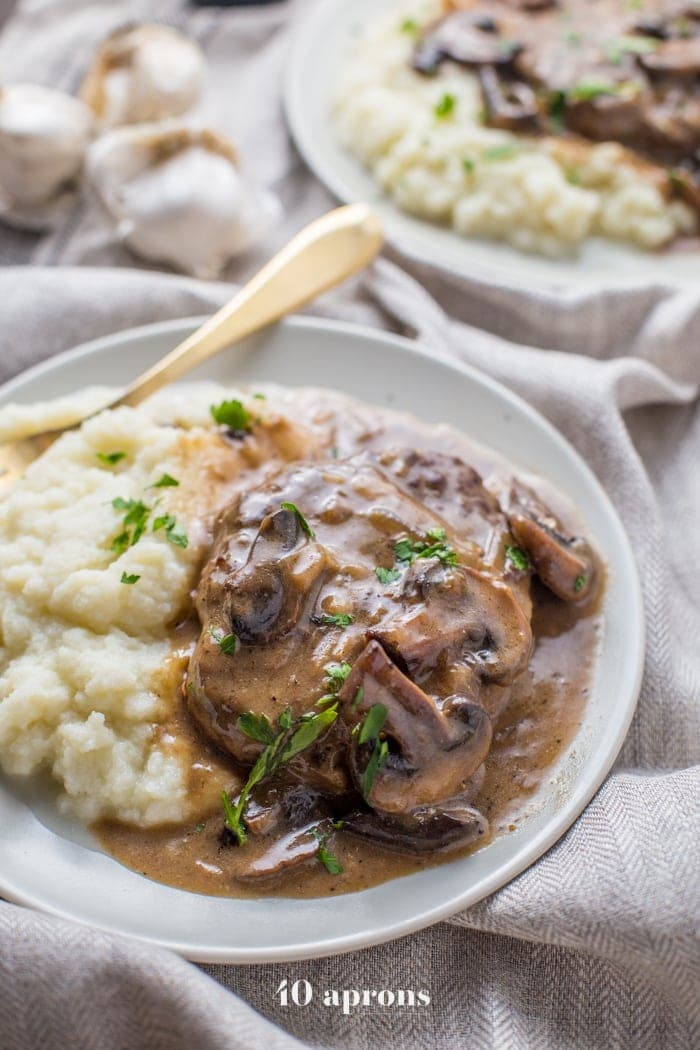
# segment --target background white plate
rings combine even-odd
[[[553,775],[541,809],[515,831],[469,857],[362,892],[328,899],[291,901],[282,899],[236,900],[200,896],[157,884],[124,868],[106,855],[81,825],[59,818],[46,791],[17,782],[0,781],[0,892],[9,899],[108,930],[133,935],[171,948],[194,960],[251,963],[309,957],[359,948],[417,930],[478,901],[527,867],[560,837],[597,790],[618,752],[632,717],[642,673],[643,621],[639,583],[629,543],[608,498],[579,456],[541,416],[498,384],[471,369],[435,360],[404,339],[343,324],[294,318],[232,349],[191,374],[193,379],[330,386],[371,402],[404,409],[426,420],[450,422],[519,465],[543,475],[577,503],[610,570],[603,637],[584,725]],[[52,398],[92,384],[125,384],[186,336],[195,326],[193,321],[177,321],[136,329],[93,342],[31,370],[0,389],[0,403]]]
[[[338,142],[329,111],[340,66],[354,48],[360,28],[398,5],[399,0],[318,0],[299,22],[288,60],[285,87],[285,104],[291,132],[307,164],[337,198],[343,202],[366,201],[377,211],[389,239],[407,255],[467,278],[504,280],[522,285],[581,286],[611,287],[648,281],[673,280],[683,283],[700,278],[700,251],[673,254],[645,252],[598,238],[590,238],[576,259],[555,261],[519,252],[505,244],[465,238],[450,229],[407,215],[388,198],[356,158],[345,152]]]

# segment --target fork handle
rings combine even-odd
[[[223,307],[190,336],[132,383],[109,407],[138,404],[161,387],[172,382],[222,350],[296,310],[320,294],[356,273],[369,264],[382,248],[383,238],[378,220],[367,204],[355,204],[333,210],[305,227]]]

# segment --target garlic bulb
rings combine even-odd
[[[52,225],[67,202],[66,188],[79,175],[91,134],[93,119],[90,110],[81,101],[57,91],[36,85],[16,84],[0,89],[0,216],[16,225],[39,229]]]
[[[240,173],[235,152],[228,141],[210,130],[194,129],[174,121],[115,130],[98,139],[89,150],[87,168],[89,178],[128,246],[138,255],[200,277],[216,277],[230,258],[246,249],[267,231],[279,213],[279,202],[269,193],[254,189]]]
[[[113,32],[104,42],[96,54],[93,64],[82,85],[80,94],[102,124],[110,126],[152,121],[182,115],[199,99],[203,83],[204,57],[199,47],[176,29],[157,25],[142,25]]]

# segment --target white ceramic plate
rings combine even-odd
[[[299,23],[290,51],[286,73],[285,102],[290,129],[306,162],[334,195],[343,202],[368,201],[381,219],[387,236],[404,254],[461,276],[505,281],[527,287],[535,284],[555,286],[622,286],[650,280],[691,281],[700,275],[700,250],[686,253],[651,253],[615,244],[600,238],[590,238],[576,259],[555,261],[519,252],[505,244],[465,238],[451,230],[411,216],[399,209],[384,193],[358,161],[340,146],[329,112],[339,68],[356,44],[358,31],[371,20],[396,7],[399,0],[317,0]]]
[[[590,699],[581,731],[553,773],[539,810],[516,830],[471,856],[364,891],[335,898],[293,901],[281,899],[240,900],[205,897],[157,884],[123,867],[106,855],[83,827],[57,816],[49,794],[36,786],[0,780],[0,893],[8,899],[100,928],[142,938],[200,961],[247,963],[304,958],[361,948],[419,929],[471,905],[507,882],[538,858],[562,835],[595,793],[615,759],[632,717],[640,683],[643,649],[643,618],[639,584],[632,553],[619,519],[593,474],[569,445],[541,416],[498,384],[475,371],[430,358],[407,340],[342,324],[294,318],[232,349],[192,374],[192,379],[211,378],[223,381],[271,381],[291,386],[325,385],[380,405],[404,409],[426,420],[449,422],[512,460],[518,466],[541,474],[576,502],[609,569],[604,630]],[[27,372],[0,390],[0,403],[52,398],[92,384],[126,384],[193,330],[192,321],[176,321],[136,329],[93,342]]]

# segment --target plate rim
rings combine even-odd
[[[308,329],[374,341],[428,361],[437,359],[475,384],[487,388],[545,430],[548,439],[575,457],[604,507],[625,553],[625,581],[632,586],[628,596],[636,651],[634,679],[630,678],[624,712],[614,736],[609,739],[604,759],[584,789],[575,780],[570,796],[561,808],[553,814],[546,827],[528,838],[512,859],[481,878],[477,884],[450,899],[408,918],[396,920],[375,930],[329,936],[323,940],[269,948],[208,948],[195,941],[168,939],[129,932],[109,923],[96,923],[67,909],[48,904],[35,895],[7,883],[0,868],[0,893],[7,901],[93,929],[168,949],[189,960],[204,963],[245,965],[292,961],[343,954],[378,945],[420,931],[477,904],[505,886],[543,857],[569,830],[601,788],[617,758],[635,714],[643,676],[646,628],[640,578],[630,541],[616,509],[596,475],[579,452],[544,415],[503,384],[470,365],[442,354],[434,355],[416,341],[365,325],[313,316],[289,316],[272,328],[284,327],[301,330]],[[86,356],[98,355],[117,345],[153,336],[185,337],[209,315],[198,315],[135,326],[95,338],[33,365],[0,386],[0,404],[4,404],[18,387]]]
[[[649,271],[626,274],[618,272],[625,262],[624,257],[598,274],[591,269],[568,269],[568,258],[550,259],[541,255],[522,252],[502,241],[464,237],[447,228],[404,212],[376,183],[376,197],[370,202],[377,212],[390,245],[414,262],[425,265],[437,273],[454,272],[456,276],[475,281],[480,285],[497,284],[512,292],[526,288],[530,282],[544,293],[563,296],[580,291],[628,291],[654,285],[688,288],[695,285],[693,273],[669,272],[658,276]],[[325,12],[343,8],[346,0],[313,0],[297,18],[291,34],[284,66],[282,100],[284,113],[294,143],[307,166],[337,201],[346,204],[356,203],[359,199],[348,186],[343,176],[334,170],[332,162],[316,148],[313,125],[305,120],[304,107],[298,95],[307,36],[321,22]],[[507,248],[513,253],[514,265],[502,264],[496,259],[471,258],[465,253],[463,265],[455,265],[456,259],[449,260],[453,269],[440,264],[433,253],[425,252],[417,227],[431,227],[453,234],[456,245],[463,241],[466,247],[470,242]],[[538,267],[544,263],[551,266],[551,272],[540,271]],[[373,179],[360,162],[355,161],[359,170]],[[611,241],[623,252],[627,243]],[[700,267],[700,248],[689,255],[696,256]],[[650,264],[656,256],[648,250]]]

